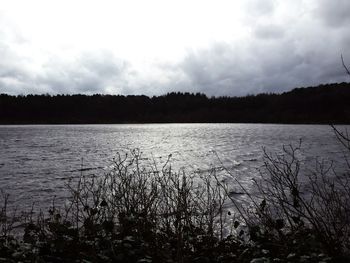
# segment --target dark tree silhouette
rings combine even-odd
[[[46,123],[51,124],[94,123],[142,123],[197,122],[211,123],[215,122],[252,123],[322,123],[327,124],[350,123],[350,83],[338,83],[336,84],[329,84],[306,88],[297,88],[281,94],[261,94],[242,97],[214,97],[208,98],[205,94],[197,93],[190,93],[172,92],[165,95],[152,97],[131,95],[127,96],[117,95],[105,95],[97,94],[90,96],[78,94],[72,95],[25,95],[12,96],[5,94],[0,94],[0,124],[35,124]]]

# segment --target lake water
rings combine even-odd
[[[119,151],[124,153],[136,148],[140,149],[144,158],[161,166],[170,154],[173,167],[177,170],[184,168],[186,172],[203,171],[223,165],[248,186],[263,164],[263,146],[269,151],[279,153],[285,144],[298,144],[299,140],[303,141],[303,148],[305,152],[299,157],[304,161],[313,165],[315,157],[334,160],[339,163],[343,162],[343,149],[337,141],[330,126],[322,125],[277,125],[255,124],[139,124],[131,125],[48,125],[0,126],[0,188],[11,194],[13,202],[22,207],[29,207],[34,201],[38,207],[47,207],[55,194],[58,200],[63,199],[66,193],[66,185],[69,178],[76,177],[83,173],[103,174],[111,164],[113,159]],[[228,180],[232,176],[223,171],[221,176]]]

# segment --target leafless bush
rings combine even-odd
[[[260,225],[265,227],[270,233],[273,232],[281,239],[286,239],[285,233],[298,233],[299,230],[311,229],[316,238],[331,255],[349,253],[350,245],[350,177],[349,170],[344,169],[340,172],[333,169],[333,163],[326,162],[317,160],[315,168],[311,171],[311,169],[305,169],[301,172],[303,164],[298,157],[301,150],[301,143],[297,146],[284,146],[282,155],[272,154],[264,150],[265,164],[265,171],[259,179],[255,179],[255,183],[260,193],[259,197],[260,203],[255,208],[258,221]],[[348,136],[333,127],[338,140],[349,150],[349,141]]]
[[[180,258],[186,253],[182,250],[194,251],[200,242],[200,238],[206,238],[206,244],[210,240],[222,240],[224,236],[224,228],[227,223],[226,212],[223,207],[227,197],[221,188],[210,174],[203,174],[199,176],[194,174],[186,174],[182,171],[173,171],[171,165],[171,155],[166,162],[159,170],[156,164],[144,160],[137,149],[128,154],[118,154],[115,159],[111,171],[100,177],[95,176],[89,177],[82,175],[77,182],[68,184],[71,193],[71,197],[63,212],[53,209],[52,214],[60,214],[60,220],[75,222],[75,228],[85,235],[95,234],[97,230],[103,228],[106,235],[117,233],[123,236],[131,236],[141,239],[152,239],[152,243],[157,244],[156,239],[163,234],[168,237],[172,237],[173,247],[176,251],[176,257]],[[159,248],[164,244],[159,243]],[[154,233],[161,234],[155,236]]]
[[[6,193],[2,190],[0,190],[0,237],[6,239],[14,235],[14,230],[20,226],[23,218],[24,217],[17,215],[17,209],[10,209],[8,208],[10,195]]]

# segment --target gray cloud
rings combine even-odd
[[[120,93],[124,93],[124,89],[127,85],[127,80],[125,79],[125,75],[128,69],[127,63],[114,57],[112,53],[107,51],[84,52],[77,57],[72,61],[67,61],[63,60],[58,57],[51,57],[43,66],[44,70],[35,80],[38,85],[44,88],[46,87],[51,89],[56,93],[85,93],[89,94],[96,93],[107,93],[111,92]]]
[[[176,62],[151,61],[141,66],[134,64],[126,58],[118,57],[108,49],[76,51],[71,55],[66,55],[62,49],[57,54],[43,51],[25,38],[14,25],[0,15],[0,93],[18,94],[39,93],[83,93],[87,94],[98,93],[158,95],[173,91],[203,92],[209,95],[229,95],[240,96],[262,92],[283,92],[295,87],[314,85],[322,83],[349,81],[339,58],[342,52],[346,62],[350,65],[350,32],[347,27],[350,17],[347,12],[350,8],[350,1],[316,1],[316,8],[311,10],[302,10],[294,16],[279,15],[281,5],[274,1],[248,0],[246,6],[247,18],[242,26],[249,29],[250,33],[241,38],[212,43],[205,48],[194,48]],[[294,9],[303,6],[303,1],[299,0],[297,4],[290,2]],[[288,3],[284,8],[288,10]]]
[[[282,27],[275,25],[272,24],[268,25],[259,25],[255,27],[254,32],[254,33],[257,38],[264,39],[270,39],[275,40],[283,37],[285,28],[284,30]]]
[[[26,59],[17,54],[8,46],[3,43],[0,43],[0,58],[1,56],[0,65],[0,92],[13,93],[22,93],[26,91],[32,87],[28,81],[30,78],[30,74],[25,67],[27,63]]]
[[[257,0],[248,0],[245,2],[246,12],[253,16],[265,16],[270,15],[274,12],[275,8],[275,2],[272,0],[263,0],[265,1]]]
[[[350,22],[350,17],[349,13],[350,9],[350,1],[346,0],[318,0],[318,5],[316,9],[316,16],[317,16],[327,25],[333,27],[340,27],[344,26],[348,27],[348,26]]]
[[[98,93],[124,93],[128,85],[127,81],[128,63],[113,56],[110,51],[99,51],[83,52],[74,58],[61,57],[57,55],[52,54],[46,57],[44,62],[35,69],[35,65],[36,61],[32,59],[17,53],[14,48],[0,42],[0,54],[1,58],[0,65],[0,92],[12,94],[45,93],[83,93],[87,94]],[[0,37],[5,35],[0,32]]]
[[[194,89],[203,91],[211,95],[243,95],[261,92],[280,92],[289,90],[294,87],[317,85],[321,83],[340,82],[349,80],[342,67],[339,54],[343,51],[350,60],[350,50],[344,49],[348,44],[350,34],[344,31],[339,36],[338,32],[320,30],[312,33],[295,28],[293,34],[287,34],[279,35],[278,41],[258,41],[253,38],[262,39],[255,34],[250,38],[239,43],[242,45],[224,44],[217,44],[206,50],[202,50],[195,53],[191,53],[185,58],[181,67],[190,80]],[[295,27],[304,26],[300,24]]]

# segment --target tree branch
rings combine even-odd
[[[348,75],[350,75],[350,71],[349,70],[345,64],[342,53],[341,56],[341,58],[342,64],[346,71]]]

